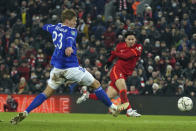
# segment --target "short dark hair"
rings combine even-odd
[[[66,19],[69,20],[73,19],[74,17],[78,17],[77,16],[76,12],[72,9],[65,9],[64,11],[63,9],[61,16],[62,21],[63,23]]]
[[[127,31],[124,36],[124,38],[127,38],[127,36],[132,35],[134,35],[136,38],[136,33],[133,31]]]

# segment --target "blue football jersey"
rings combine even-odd
[[[78,67],[79,65],[77,57],[76,39],[77,35],[77,30],[74,28],[70,28],[72,27],[65,26],[60,23],[56,24],[58,25],[47,24],[43,26],[43,29],[49,32],[52,36],[53,43],[55,47],[55,49],[52,56],[51,61],[51,65],[52,65],[57,68],[62,69],[64,69],[74,67]],[[70,55],[72,56],[66,56],[65,53],[65,49],[68,47],[72,47],[73,51],[74,52]]]

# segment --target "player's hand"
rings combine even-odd
[[[140,45],[138,48],[137,46],[135,50],[137,54],[137,55],[141,55],[142,49],[142,47]]]
[[[104,67],[104,70],[107,72],[109,68],[112,64],[111,62],[107,62]]]
[[[66,56],[70,56],[71,54],[72,52],[73,54],[73,50],[72,47],[69,47],[65,49],[65,54]]]

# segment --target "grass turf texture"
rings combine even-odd
[[[0,122],[0,131],[196,131],[196,117],[194,116],[169,116],[147,115],[143,115],[143,116],[139,118],[127,117],[124,115],[120,115],[117,117],[113,117],[112,115],[108,114],[49,114],[33,113],[29,115],[26,119],[17,125],[11,125],[9,121],[13,117],[18,113],[7,113],[1,112],[0,115],[0,120],[2,120],[2,122]]]

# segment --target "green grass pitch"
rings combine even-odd
[[[117,117],[113,117],[112,115],[108,114],[73,114],[75,113],[67,114],[51,114],[33,113],[29,115],[26,119],[17,125],[11,125],[9,121],[13,117],[18,113],[7,113],[1,112],[0,115],[0,131],[196,131],[196,117],[194,116],[170,116],[148,115],[143,115],[143,116],[139,118],[127,117],[124,115],[120,115]]]

